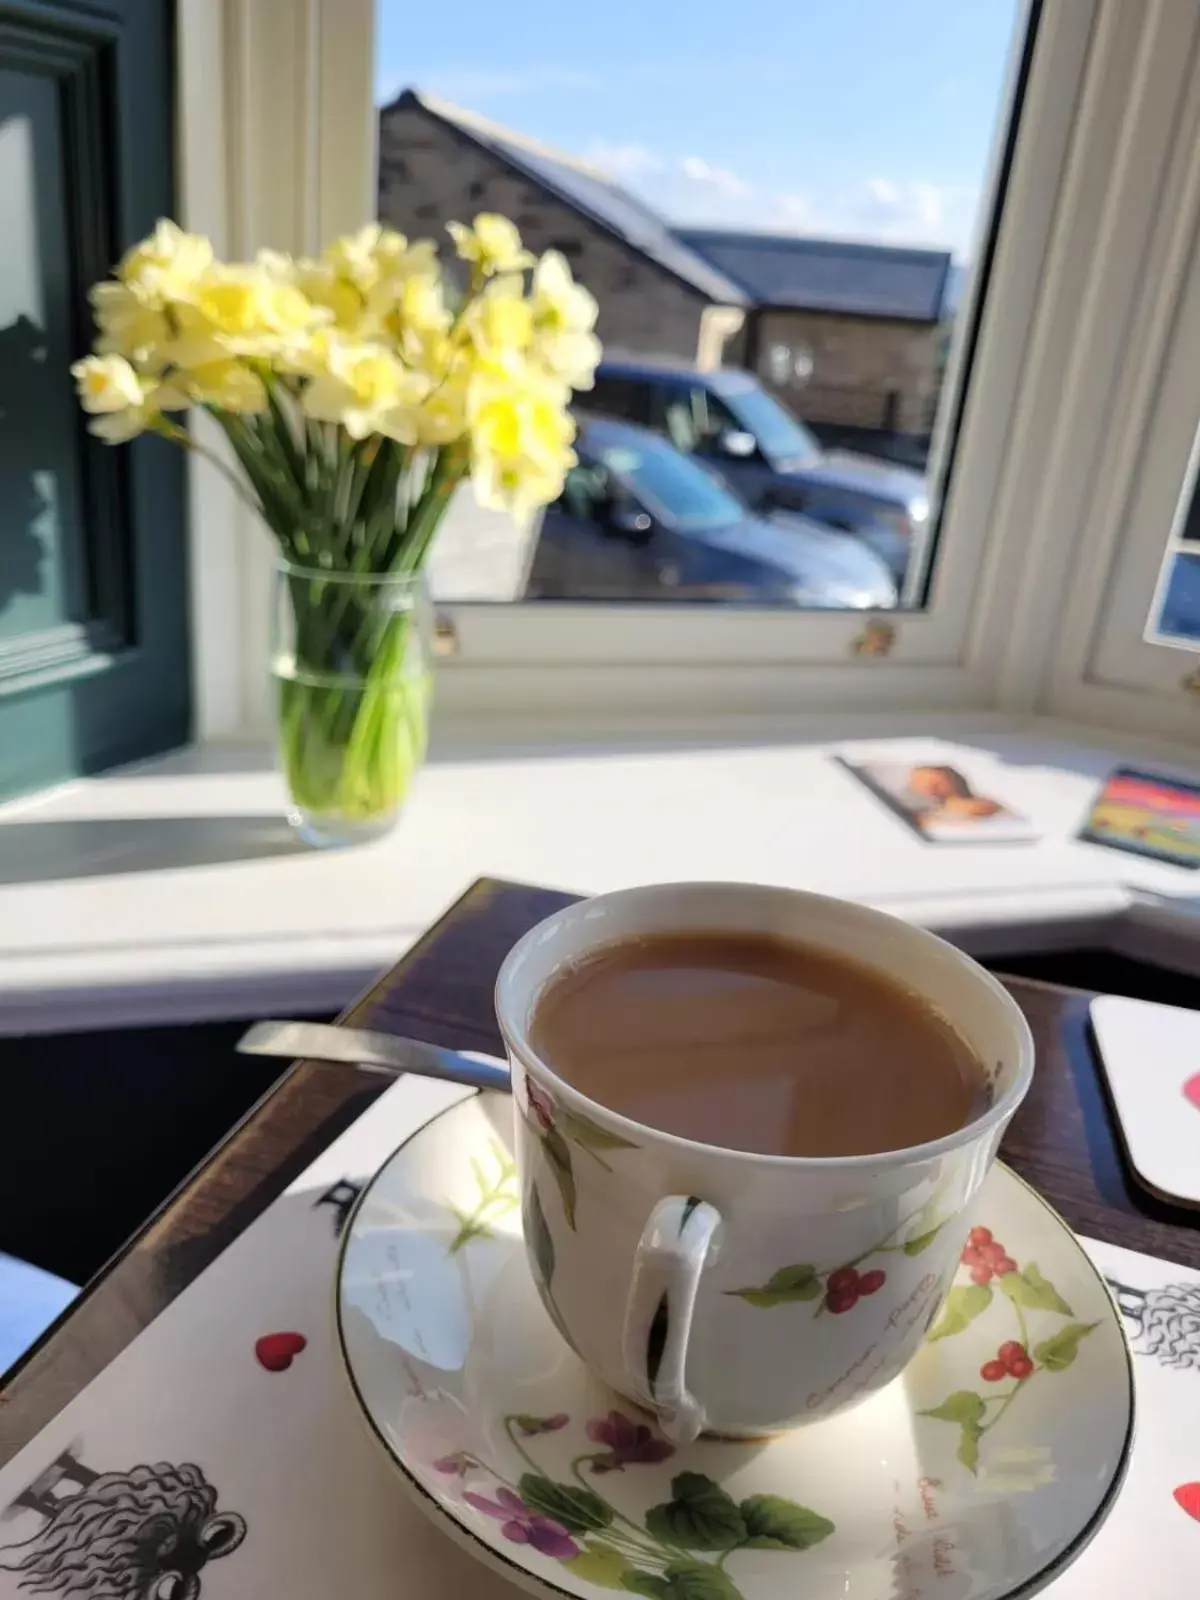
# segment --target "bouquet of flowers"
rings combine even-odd
[[[434,245],[374,224],[336,242],[315,260],[264,251],[252,262],[220,263],[207,240],[163,220],[90,295],[99,332],[94,353],[71,368],[93,433],[114,444],[148,431],[209,455],[177,418],[191,406],[203,406],[224,433],[241,473],[210,455],[278,541],[280,625],[276,652],[281,746],[296,821],[321,841],[358,837],[391,826],[424,750],[429,672],[417,658],[417,577],[454,490],[468,474],[480,503],[525,518],[559,494],[572,454],[571,389],[590,387],[598,355],[595,302],[555,251],[533,260],[509,220],[487,214],[449,228],[461,266],[456,287],[439,263]]]

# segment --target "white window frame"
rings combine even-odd
[[[1062,632],[1046,694],[1046,705],[1057,713],[1195,742],[1200,732],[1195,651],[1155,639],[1150,625],[1156,609],[1165,551],[1183,522],[1196,486],[1200,412],[1200,167],[1194,157],[1200,138],[1200,13],[1193,13],[1190,36],[1183,25],[1161,48],[1177,50],[1175,98],[1165,96],[1165,79],[1157,82],[1160,114],[1166,124],[1169,157],[1161,167],[1161,190],[1149,197],[1152,220],[1145,233],[1142,294],[1132,313],[1123,374],[1118,379],[1095,479],[1089,543],[1078,586],[1064,609]]]
[[[1199,14],[1194,0],[1041,0],[1036,42],[1022,87],[1020,118],[956,440],[929,605],[922,612],[886,614],[897,634],[886,658],[853,654],[864,614],[776,613],[713,607],[535,605],[449,607],[458,649],[438,674],[441,724],[501,740],[573,731],[689,732],[725,724],[763,733],[809,711],[1065,710],[1113,722],[1111,702],[1082,704],[1068,643],[1096,628],[1100,559],[1121,531],[1101,514],[1100,489],[1136,452],[1131,437],[1114,453],[1121,416],[1152,400],[1156,371],[1149,355],[1137,365],[1138,339],[1169,337],[1153,275],[1182,269],[1182,245],[1165,214],[1186,185],[1181,141],[1194,92],[1186,84]],[[374,215],[373,0],[191,0],[179,8],[182,219],[240,254],[265,244],[307,251]],[[201,738],[265,735],[271,724],[266,657],[268,542],[208,468],[191,465],[197,725]],[[952,402],[942,407],[931,475],[938,482],[948,458]],[[953,396],[965,356],[960,335],[946,380]]]
[[[370,219],[375,213],[374,0],[183,0],[176,6],[179,218],[185,227],[210,235],[218,254],[246,258],[265,246],[306,254]],[[233,737],[262,738],[271,730],[272,708],[266,646],[273,543],[218,472],[194,455],[189,458],[190,570],[196,737],[202,742]],[[224,449],[218,430],[201,414],[193,414],[191,424],[210,449]]]
[[[1200,9],[1168,2],[1148,10],[1139,27],[1125,27],[1132,68],[1115,160],[1102,187],[1105,206],[1074,327],[1075,372],[1066,386],[1057,418],[1046,431],[1045,472],[1032,539],[1032,566],[1045,578],[1056,525],[1074,527],[1075,539],[1058,559],[1071,564],[1052,621],[1036,644],[1029,625],[1011,639],[1006,669],[1021,705],[1063,717],[1194,742],[1200,732],[1200,701],[1194,691],[1195,653],[1147,637],[1166,545],[1190,499],[1200,405],[1200,171],[1194,156],[1200,137]]]

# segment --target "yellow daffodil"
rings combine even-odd
[[[465,372],[450,377],[436,386],[425,398],[418,410],[416,420],[416,442],[429,446],[438,446],[452,443],[461,438],[467,429],[468,378]]]
[[[414,419],[410,430],[405,425],[406,412],[416,407],[428,392],[429,384],[425,376],[407,369],[393,354],[379,346],[347,344],[336,340],[331,343],[327,369],[313,378],[305,389],[302,402],[305,413],[315,419],[339,423],[351,438],[361,439],[373,432],[386,431],[399,438],[399,430],[416,432]]]
[[[391,233],[378,223],[371,223],[361,228],[354,234],[341,237],[325,250],[321,259],[337,277],[351,283],[364,294],[374,286],[380,275],[379,249],[384,236]],[[405,243],[402,236],[394,235],[402,250]]]
[[[102,354],[118,354],[132,361],[152,361],[171,338],[171,326],[162,308],[149,303],[143,292],[118,282],[96,284],[88,294],[101,335],[96,348]]]
[[[448,229],[460,258],[474,265],[484,277],[520,271],[533,264],[533,257],[523,248],[518,230],[509,219],[495,214],[484,213],[476,216],[472,228],[456,222],[448,223]]]
[[[590,385],[598,354],[595,301],[554,251],[534,263],[513,225],[500,215],[481,214],[471,226],[450,225],[459,256],[471,266],[466,294],[455,310],[434,246],[375,223],[338,239],[315,260],[264,250],[250,263],[215,262],[208,242],[165,222],[124,257],[113,279],[95,287],[91,296],[99,333],[94,354],[72,368],[94,432],[115,443],[151,427],[180,439],[164,414],[200,404],[222,421],[236,452],[284,425],[266,404],[276,391],[287,408],[340,429],[344,446],[373,438],[436,453],[459,447],[453,458],[440,458],[454,476],[468,460],[480,501],[524,517],[557,495],[573,457],[570,390]],[[333,470],[306,440],[293,434],[279,461],[297,460],[295,490],[302,499]],[[295,514],[295,496],[281,496],[275,510],[286,543]],[[254,430],[235,428],[233,413],[260,413]],[[254,476],[254,491],[267,515],[271,491]],[[375,508],[373,526],[389,515],[384,505]]]
[[[333,324],[342,332],[354,336],[366,330],[362,328],[365,306],[363,295],[353,282],[339,276],[326,261],[302,260],[296,264],[295,280],[296,286],[312,304],[325,310]]]
[[[269,358],[281,348],[304,337],[319,321],[317,309],[294,284],[279,281],[260,265],[214,266],[196,283],[192,304],[201,321],[195,332],[207,331],[224,355],[237,354]],[[185,365],[202,364],[200,356],[187,360],[181,351],[178,359]]]
[[[379,286],[373,299],[381,314],[381,330],[409,362],[419,364],[433,339],[447,331],[451,323],[450,313],[445,304],[441,282],[438,277],[419,274]]]
[[[447,326],[449,319],[442,300],[440,277],[433,247],[428,241],[410,245],[403,235],[374,223],[337,241],[317,261],[305,260],[297,263],[292,281],[317,304],[327,308],[339,329],[357,339],[373,338],[386,328],[398,346],[407,325],[422,320],[429,325]]]
[[[472,480],[476,502],[481,508],[506,512],[520,525],[526,525],[540,507],[554,501],[562,493],[566,472],[574,461],[573,454],[565,459],[561,468],[545,468],[514,458],[506,458],[490,454],[477,454],[472,457]]]
[[[130,406],[140,405],[143,398],[142,382],[128,361],[117,355],[89,356],[74,363],[69,371],[76,381],[80,403],[87,412],[97,414],[118,412]]]
[[[267,409],[267,395],[261,379],[243,363],[231,358],[193,367],[186,372],[183,391],[187,397],[187,402],[213,406],[222,410],[239,413],[255,413]],[[160,391],[159,404],[162,409],[172,408]]]
[[[153,234],[125,253],[117,269],[117,277],[127,285],[138,288],[161,303],[186,296],[199,278],[213,262],[213,252],[210,242],[202,236],[186,233],[170,220],[158,221]]]
[[[482,506],[510,510],[520,521],[560,492],[566,471],[576,461],[571,445],[575,430],[561,386],[529,371],[520,379],[493,371],[480,374],[469,395],[468,410],[471,438],[471,459],[477,499]]]
[[[147,430],[159,414],[156,407],[148,403],[98,417],[89,424],[88,431],[110,444],[127,442]]]
[[[493,279],[470,307],[464,317],[464,326],[474,346],[485,361],[500,366],[510,366],[521,361],[533,340],[534,328],[533,309],[524,296],[522,280],[518,277],[505,276]]]
[[[93,418],[87,431],[109,443],[121,443],[133,438],[151,426],[161,414],[158,402],[158,384],[156,380],[135,377],[132,386],[123,374],[121,379],[105,399],[115,401],[119,393],[124,403],[96,406],[94,396],[92,406]],[[85,366],[84,361],[75,366]],[[85,380],[80,379],[81,389]]]
[[[428,239],[409,242],[402,234],[384,229],[376,248],[376,258],[379,265],[380,278],[385,281],[398,282],[414,277],[441,277],[435,244]]]
[[[575,282],[565,259],[558,251],[548,251],[539,260],[533,274],[531,308],[537,358],[547,370],[575,389],[590,388],[601,351],[600,343],[593,332],[598,312],[597,302],[587,290]]]
[[[352,281],[338,275],[331,265],[324,261],[300,260],[295,267],[295,285],[312,303],[327,312],[329,319],[342,332],[355,337],[370,330],[364,326],[365,303],[363,294]]]

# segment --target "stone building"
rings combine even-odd
[[[742,288],[751,304],[740,333],[725,350],[725,364],[741,364],[754,371],[804,421],[856,431],[926,435],[930,432],[944,365],[944,323],[955,281],[950,252],[718,229],[681,229],[676,234]]]
[[[468,221],[481,210],[501,213],[515,221],[531,251],[558,250],[567,258],[576,277],[595,295],[599,305],[598,332],[607,348],[718,365],[725,341],[740,328],[747,299],[743,290],[677,236],[657,213],[612,182],[603,172],[476,115],[420,92],[405,90],[379,113],[379,219],[412,237],[444,237],[445,224],[452,219]]]

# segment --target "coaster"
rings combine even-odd
[[[1116,996],[1099,996],[1091,1002],[1090,1012],[1097,1053],[1107,1079],[1126,1153],[1138,1179],[1159,1198],[1200,1207],[1200,1012]]]

